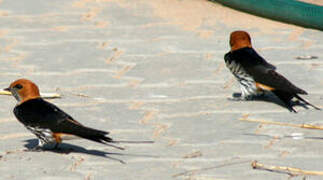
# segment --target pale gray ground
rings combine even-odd
[[[123,145],[127,150],[121,151],[96,143],[85,140],[66,141],[61,152],[23,152],[25,148],[35,145],[35,137],[26,130],[15,118],[12,111],[16,101],[11,96],[0,96],[0,179],[48,180],[73,179],[95,180],[104,179],[133,180],[144,179],[194,179],[198,180],[221,179],[231,180],[236,179],[288,179],[289,175],[251,169],[250,162],[256,160],[267,165],[287,166],[310,170],[323,171],[323,139],[304,139],[278,138],[298,133],[306,137],[316,137],[323,138],[323,131],[242,121],[241,118],[288,123],[321,125],[323,113],[312,109],[296,108],[300,113],[295,114],[273,103],[261,101],[251,102],[233,102],[226,100],[233,93],[239,91],[239,87],[224,65],[223,56],[229,49],[228,40],[230,32],[239,29],[247,30],[253,38],[253,43],[258,52],[278,68],[280,72],[297,85],[309,92],[309,96],[302,96],[312,103],[322,108],[323,92],[323,32],[307,29],[268,20],[243,13],[203,0],[131,0],[84,0],[76,1],[54,0],[1,0],[0,8],[0,87],[5,88],[14,80],[23,77],[31,79],[39,85],[42,92],[58,92],[65,96],[61,99],[50,100],[84,124],[95,128],[111,131],[112,138],[124,140],[154,140],[155,144],[135,144]],[[181,172],[216,166],[220,167],[172,177]],[[295,56],[317,55],[319,59],[309,60],[296,60]],[[307,176],[306,179],[322,179],[322,176]],[[122,159],[127,164],[122,164],[110,158]],[[302,175],[291,179],[303,179]]]

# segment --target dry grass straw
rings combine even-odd
[[[60,94],[56,93],[40,93],[41,97],[45,98],[46,99],[61,98],[62,96]],[[11,93],[7,91],[1,90],[0,91],[0,95],[7,95],[11,96]]]
[[[291,176],[308,175],[319,175],[319,176],[323,175],[323,171],[316,171],[304,170],[297,168],[282,166],[265,165],[257,162],[258,161],[253,161],[251,164],[252,168],[255,169],[264,170],[278,173],[282,173],[287,174]]]
[[[246,114],[242,116],[243,117],[238,120],[245,121],[259,123],[264,124],[275,125],[284,126],[295,127],[308,129],[312,129],[323,130],[323,126],[319,126],[308,124],[299,124],[285,123],[279,122],[269,121],[258,119],[249,119],[248,116],[250,115]]]

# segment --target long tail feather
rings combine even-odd
[[[317,110],[321,110],[321,109],[315,106],[302,98],[296,94],[295,97],[306,104],[310,106],[311,106]]]
[[[290,102],[293,97],[293,94],[290,94],[290,93],[277,90],[273,90],[275,91],[272,91],[283,103],[287,109],[291,112],[297,113],[297,112],[292,106],[291,102]]]
[[[61,123],[61,127],[64,125],[66,127],[64,133],[71,134],[87,139],[93,141],[104,144],[108,146],[110,146],[120,150],[124,150],[125,148],[111,144],[114,143],[153,143],[153,141],[115,141],[111,138],[107,136],[109,133],[110,132],[95,129],[84,126],[78,123],[75,123],[75,121],[69,120],[70,121],[65,121],[64,120],[65,124]]]

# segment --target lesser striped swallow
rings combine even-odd
[[[18,102],[14,109],[14,113],[17,119],[29,130],[38,137],[39,143],[33,150],[40,150],[44,145],[49,144],[56,143],[55,148],[65,139],[69,139],[74,136],[87,139],[93,141],[111,146],[121,150],[125,149],[114,145],[110,144],[118,142],[107,136],[110,132],[95,129],[85,126],[75,120],[69,115],[63,111],[53,104],[44,100],[44,99],[40,97],[39,89],[36,84],[29,80],[25,79],[19,79],[11,83],[9,87],[3,90],[10,91],[15,98]]]
[[[294,97],[301,101],[306,105],[311,106],[316,109],[321,109],[311,104],[299,96],[298,94],[308,94],[307,92],[299,88],[293,84],[283,76],[276,72],[276,67],[269,63],[256,52],[253,48],[251,42],[251,37],[247,32],[243,31],[233,31],[230,36],[230,42],[231,49],[224,57],[227,68],[230,70],[240,84],[241,92],[241,99],[247,100],[252,98],[256,96],[262,95],[265,91],[269,91],[276,95],[291,112],[296,112],[291,101]]]

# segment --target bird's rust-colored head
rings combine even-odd
[[[29,80],[25,79],[19,79],[11,83],[9,87],[3,90],[9,91],[11,92],[18,102],[20,104],[28,100],[33,99],[41,97],[40,96],[39,90],[36,84]]]
[[[251,39],[250,35],[247,32],[243,31],[235,31],[231,33],[230,37],[230,41],[231,51],[234,51],[245,47],[249,47],[252,48]]]

